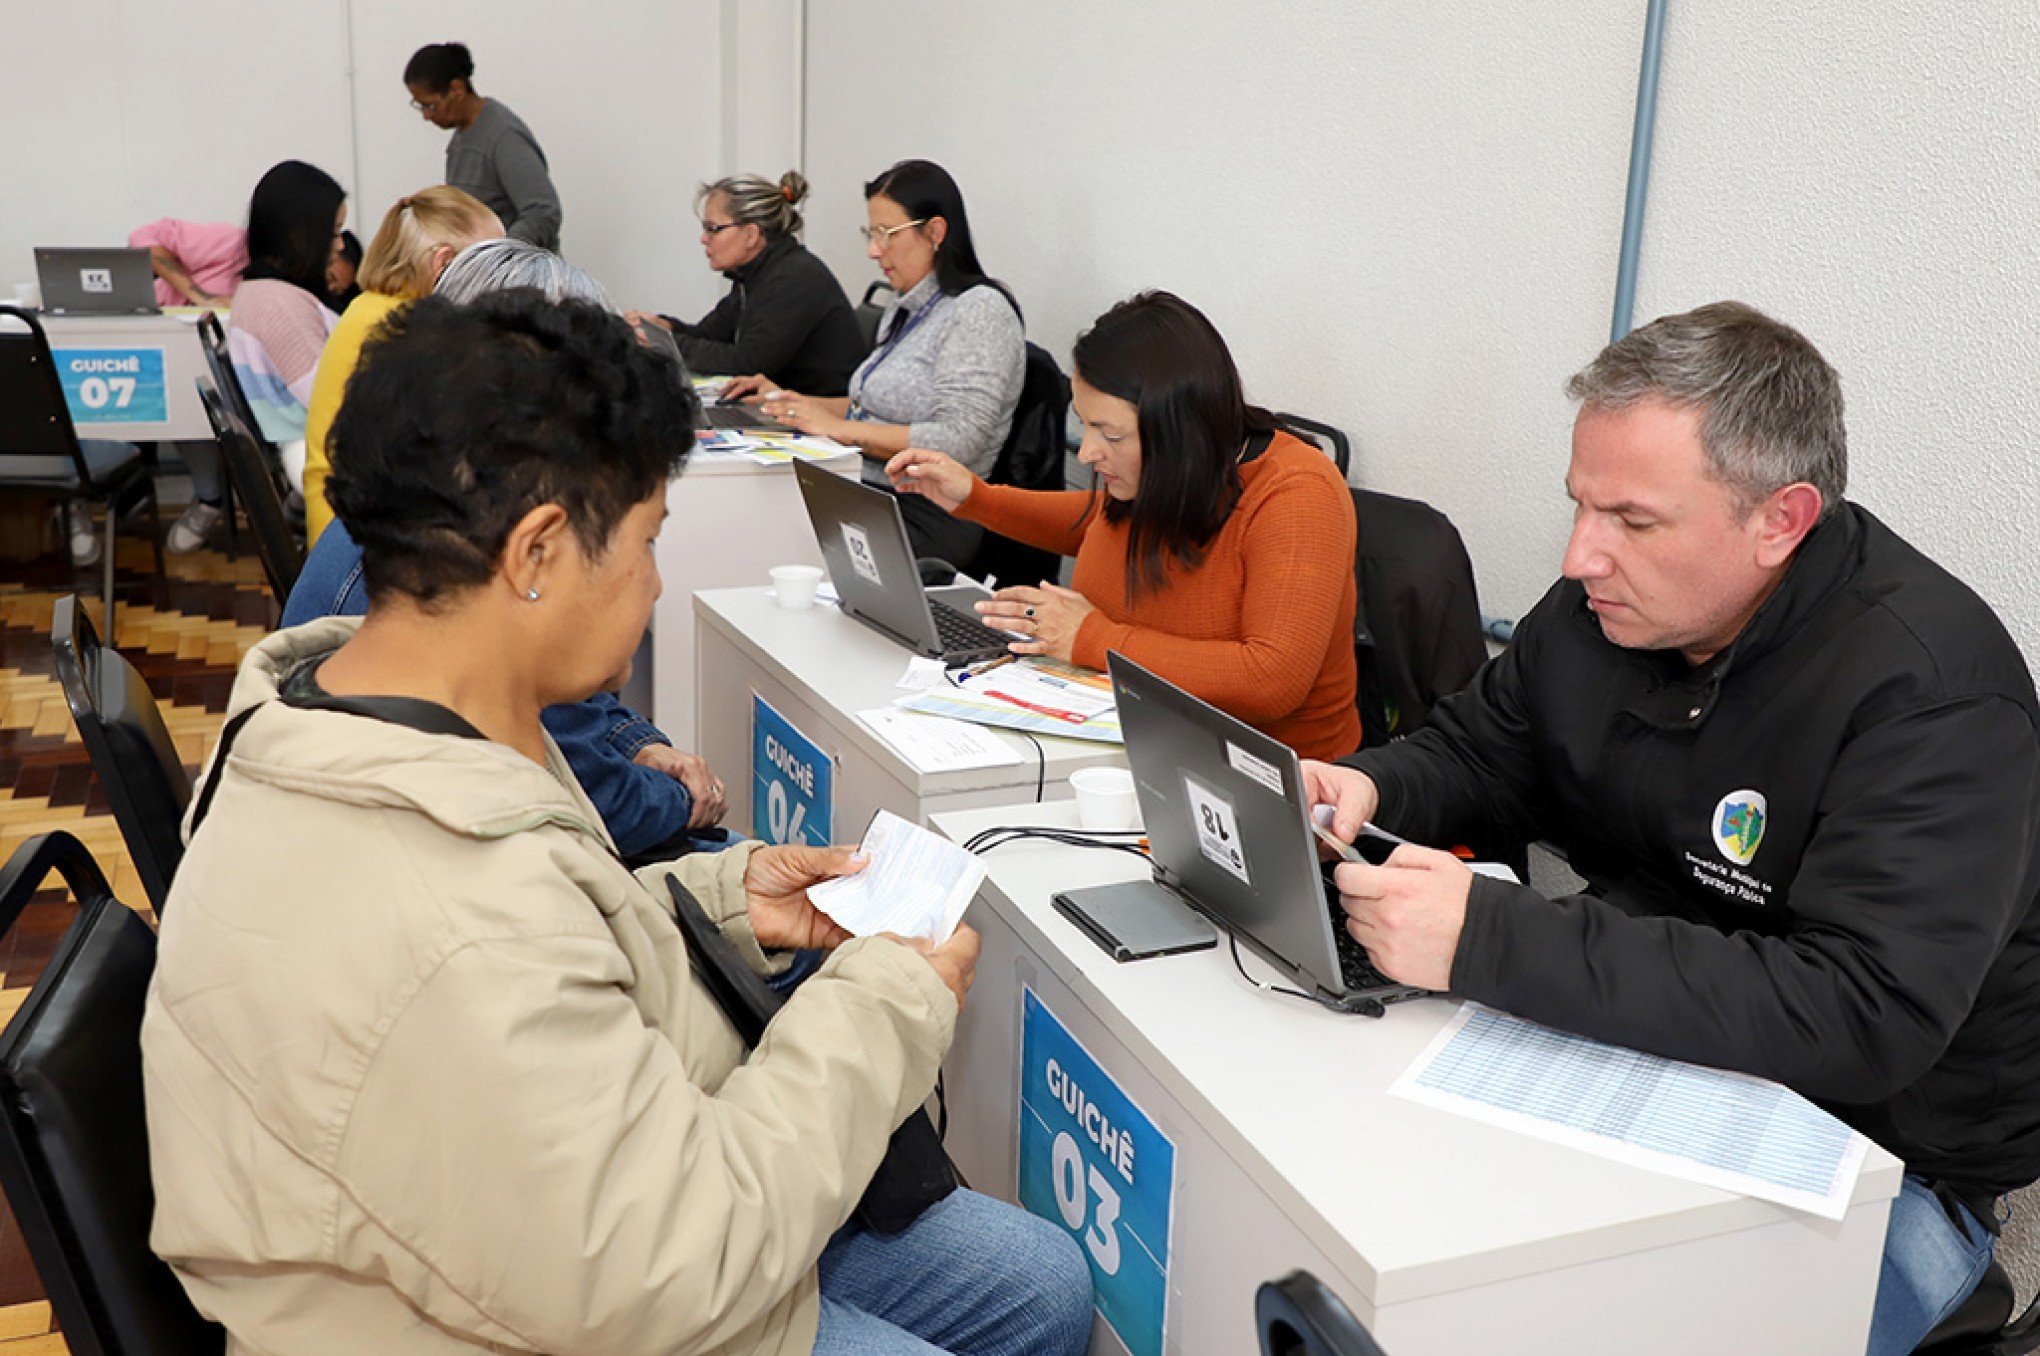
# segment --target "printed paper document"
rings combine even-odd
[[[807,894],[816,907],[858,937],[890,932],[905,937],[920,937],[939,944],[954,932],[986,872],[977,858],[953,843],[886,810],[875,816],[859,848],[870,860],[860,873],[811,886]]]

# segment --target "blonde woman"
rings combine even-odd
[[[775,385],[825,396],[840,396],[868,350],[843,287],[825,263],[809,252],[797,238],[803,222],[798,207],[808,194],[808,183],[795,171],[774,183],[756,175],[738,175],[701,186],[695,201],[701,228],[700,241],[708,264],[731,281],[730,292],[706,315],[693,325],[669,316],[628,314],[633,323],[650,322],[672,332],[690,371],[721,375],[763,373]]]
[[[307,453],[303,488],[306,508],[307,546],[314,544],[333,516],[324,492],[329,469],[327,437],[366,339],[392,312],[431,293],[447,263],[470,244],[505,236],[502,224],[487,206],[463,190],[440,184],[401,199],[387,213],[365,255],[357,277],[362,293],[346,308],[329,337],[316,369],[306,425]]]

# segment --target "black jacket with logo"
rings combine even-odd
[[[1803,542],[1784,580],[1729,650],[1697,669],[1673,652],[1624,650],[1605,639],[1576,582],[1558,583],[1519,626],[1512,645],[1410,739],[1351,759],[1379,785],[1383,825],[1426,843],[1470,843],[1488,852],[1542,837],[1562,845],[1592,892],[1548,902],[1529,889],[1476,877],[1452,974],[1455,992],[1541,1023],[1675,1058],[1775,1079],[1811,1098],[1981,1211],[1991,1197],[2040,1177],[2040,709],[2020,652],[1985,602],[1859,507],[1846,504]]]

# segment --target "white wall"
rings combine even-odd
[[[809,240],[847,279],[862,278],[855,182],[903,155],[946,163],[964,186],[984,263],[1018,290],[1033,337],[1061,355],[1087,319],[1138,287],[1174,288],[1211,314],[1232,343],[1254,400],[1331,420],[1355,434],[1357,482],[1437,502],[1468,536],[1488,612],[1518,616],[1554,578],[1569,518],[1561,488],[1571,416],[1560,386],[1607,338],[1644,8],[1642,1],[1503,5],[1097,0],[869,0],[813,8],[808,169],[820,192]],[[2040,395],[2035,347],[2040,13],[2024,0],[1969,7],[1715,0],[1672,5],[1638,318],[1738,295],[1804,327],[1842,369],[1850,402],[1858,498],[1973,582],[2004,614],[2030,656],[2040,655],[2040,584],[2029,543],[2040,486],[2031,451]]]
[[[66,0],[62,3],[0,5],[0,51],[9,54],[0,104],[0,284],[33,278],[33,246],[122,242],[133,225],[162,216],[243,222],[252,185],[273,162],[301,158],[332,172],[350,191],[349,223],[366,242],[390,202],[442,178],[445,137],[409,108],[400,73],[411,52],[428,41],[463,40],[475,51],[477,89],[500,98],[529,123],[545,149],[566,210],[563,249],[625,303],[697,315],[726,287],[702,265],[690,199],[697,182],[726,173],[726,156],[741,150],[778,162],[792,156],[792,83],[731,77],[792,48],[791,1],[681,0],[590,0],[569,10],[541,0],[440,0],[429,6],[381,0]],[[729,117],[749,129],[741,139],[725,135]]]

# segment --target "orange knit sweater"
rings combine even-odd
[[[1035,492],[977,482],[957,515],[1029,545],[1076,557],[1071,586],[1095,606],[1074,639],[1073,662],[1103,670],[1108,651],[1117,651],[1311,758],[1332,759],[1356,752],[1360,744],[1354,649],[1356,525],[1349,491],[1326,456],[1287,434],[1277,434],[1264,453],[1240,468],[1243,494],[1195,570],[1170,559],[1165,586],[1129,601],[1125,592],[1126,528],[1105,522],[1101,496],[1083,492]]]

